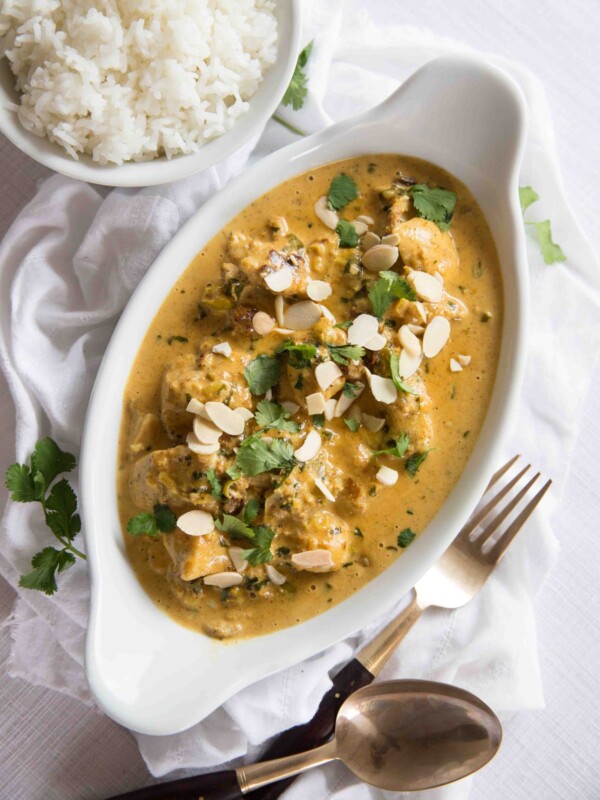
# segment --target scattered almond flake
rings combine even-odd
[[[296,332],[291,329],[285,328],[275,327],[272,332],[279,334],[287,336]]]
[[[443,288],[444,282],[444,280],[442,276],[439,272],[440,271],[434,271],[433,276]]]
[[[356,403],[350,409],[347,415],[348,419],[354,420],[359,423],[363,422],[362,421],[362,412],[360,408]]]
[[[463,314],[467,315],[470,312],[467,306],[460,298],[450,295],[446,291],[446,301],[448,305],[452,304],[462,311]],[[460,317],[458,316],[454,318],[460,319]]]
[[[242,547],[231,546],[228,550],[229,557],[235,569],[239,573],[244,572],[248,565],[248,561],[241,556],[244,551]]]
[[[400,241],[400,236],[396,233],[392,233],[382,237],[381,243],[386,245],[397,246]]]
[[[463,368],[461,364],[456,359],[452,358],[451,357],[449,364],[451,373],[452,372],[458,372],[463,370]]]
[[[372,374],[371,373],[369,380],[371,391],[376,400],[385,404],[393,404],[397,399],[398,395],[396,387],[391,379]]]
[[[379,325],[379,320],[371,314],[359,314],[352,323],[347,332],[349,344],[364,346],[369,341],[378,333]]]
[[[398,366],[398,370],[401,378],[406,379],[412,376],[418,369],[422,361],[422,356],[421,352],[414,354],[405,349],[402,349],[399,357]]]
[[[291,561],[294,566],[299,569],[304,569],[314,571],[327,571],[333,569],[334,565],[333,559],[330,551],[323,549],[316,549],[292,554]]]
[[[365,386],[362,382],[353,382],[355,389],[354,396],[350,397],[343,394],[340,394],[336,402],[334,413],[334,417],[341,417],[352,405],[360,396],[364,390]]]
[[[285,325],[284,321],[285,313],[285,303],[283,298],[281,295],[277,295],[274,302],[275,315],[278,325],[283,328]]]
[[[364,426],[368,431],[373,432],[377,432],[381,430],[385,424],[385,418],[379,418],[363,412],[361,421]]]
[[[244,407],[238,407],[232,410],[236,413],[246,422],[254,418],[254,414],[251,410]]]
[[[361,238],[361,245],[364,253],[371,249],[373,247],[381,243],[380,237],[373,232],[369,231]]]
[[[222,402],[216,401],[208,401],[205,405],[205,410],[212,422],[220,429],[227,434],[235,436],[242,434],[244,429],[244,421],[237,413]]]
[[[253,327],[256,333],[261,336],[268,335],[273,330],[275,323],[271,316],[262,311],[258,311],[253,317],[252,322]]]
[[[327,227],[335,231],[339,221],[339,218],[336,212],[328,208],[326,196],[321,196],[314,205],[314,212],[318,219]]]
[[[321,319],[321,308],[315,303],[309,300],[296,303],[288,307],[284,315],[284,326],[294,331],[303,330],[308,330]]]
[[[208,445],[214,444],[218,442],[223,432],[210,421],[196,415],[193,422],[193,431],[196,438],[201,444]]]
[[[369,226],[374,224],[374,219],[371,217],[367,215],[359,215],[356,220],[357,222],[361,222]]]
[[[457,358],[460,364],[464,367],[464,366],[468,366],[471,362],[471,356],[469,355],[464,355],[458,354]]]
[[[365,348],[371,351],[379,351],[383,349],[387,344],[387,340],[385,336],[379,333],[378,333],[363,345]]]
[[[294,455],[299,462],[307,462],[313,459],[319,452],[321,445],[321,437],[316,430],[310,430],[307,435],[302,445],[298,449],[294,451]]]
[[[336,363],[332,361],[325,361],[317,365],[314,371],[317,382],[322,391],[326,391],[336,380],[342,376],[342,372]]]
[[[307,413],[311,416],[324,413],[325,409],[325,397],[321,392],[317,392],[306,396]]]
[[[317,280],[310,280],[307,285],[307,294],[310,299],[316,302],[319,302],[329,297],[332,293],[332,289],[331,284],[325,281]]]
[[[286,581],[286,576],[279,572],[276,568],[269,564],[265,565],[265,569],[268,579],[274,584],[279,586],[284,584]]]
[[[356,232],[360,237],[368,231],[368,226],[365,222],[359,221],[357,218],[352,224]]]
[[[424,331],[425,330],[424,326],[419,325],[411,323],[410,322],[407,326],[412,333],[416,335],[421,335]]]
[[[204,404],[195,398],[191,398],[186,408],[187,411],[194,414],[200,414],[204,408]]]
[[[230,358],[232,354],[232,349],[229,342],[225,341],[217,344],[212,347],[212,351],[213,353],[222,355],[228,358]]]
[[[273,397],[273,395],[272,388],[269,388],[265,393],[265,399],[268,401],[272,401]]]
[[[331,421],[334,417],[337,400],[334,398],[326,400],[324,413],[326,421]]]
[[[210,455],[216,453],[220,449],[220,445],[218,443],[206,445],[201,443],[193,433],[189,433],[186,438],[186,442],[189,449],[193,452],[199,455]]]
[[[376,475],[376,479],[382,484],[388,486],[392,486],[397,482],[399,475],[397,471],[393,469],[386,466],[381,466]]]
[[[408,275],[407,280],[419,297],[426,301],[436,303],[441,301],[443,294],[443,288],[434,276],[422,271],[413,271]]]
[[[423,338],[423,355],[429,358],[436,356],[441,350],[447,342],[450,335],[450,323],[445,317],[439,316],[435,316],[427,326]]]
[[[423,322],[423,323],[427,323],[427,312],[423,304],[419,301],[415,301],[414,305],[417,311]]]
[[[421,354],[421,342],[410,329],[408,325],[402,325],[399,331],[398,336],[400,343],[410,354],[415,356]]]
[[[296,403],[291,401],[282,401],[281,404],[282,408],[288,413],[292,415],[296,413],[301,407]]]
[[[319,477],[315,477],[314,481],[316,486],[323,495],[331,502],[335,502],[336,498],[335,497],[323,481]]]
[[[280,293],[290,288],[293,282],[293,273],[291,268],[287,267],[283,267],[281,270],[271,272],[264,276],[265,283],[270,290],[275,293]]]
[[[208,512],[200,510],[191,510],[178,517],[177,522],[177,527],[184,533],[191,536],[202,536],[211,533],[214,529],[214,519]]]
[[[204,577],[204,584],[211,586],[215,586],[219,588],[227,588],[241,584],[243,580],[243,576],[236,572],[220,572]]]
[[[381,243],[373,246],[363,253],[362,262],[366,269],[372,272],[379,272],[390,269],[397,262],[399,255],[398,247]]]
[[[329,320],[333,325],[337,324],[337,320],[330,310],[324,305],[320,303],[319,307],[321,311],[322,316]]]

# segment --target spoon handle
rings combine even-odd
[[[195,776],[153,785],[106,799],[109,800],[200,800],[204,798],[208,800],[242,800],[243,795],[239,785],[236,771],[232,769]]]

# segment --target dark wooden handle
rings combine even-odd
[[[374,677],[358,660],[353,659],[333,678],[333,686],[324,696],[313,718],[308,722],[285,731],[276,737],[265,752],[261,754],[260,762],[301,752],[325,743],[331,738],[334,732],[336,716],[341,706],[350,694],[373,681]],[[293,776],[256,790],[244,796],[250,800],[275,800],[287,789],[297,777]]]
[[[168,782],[136,790],[107,799],[108,800],[240,800],[243,796],[238,784],[235,770],[226,770]]]

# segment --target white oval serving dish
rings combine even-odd
[[[98,373],[88,410],[81,459],[81,491],[85,536],[92,586],[91,612],[86,647],[86,668],[90,687],[99,705],[109,716],[129,728],[150,734],[171,734],[193,726],[244,686],[312,655],[360,629],[399,600],[447,547],[474,507],[498,461],[499,449],[514,410],[524,366],[527,283],[523,226],[518,198],[518,173],[525,139],[526,111],[521,92],[508,76],[480,59],[445,57],[426,64],[380,106],[274,153],[242,174],[198,211],[165,248],[138,287],[120,319]],[[449,170],[469,187],[486,215],[496,242],[503,271],[505,315],[500,359],[493,397],[480,438],[460,480],[434,520],[406,552],[383,573],[345,601],[309,621],[265,636],[229,643],[219,642],[180,626],[154,606],[138,582],[126,556],[117,511],[116,482],[117,449],[123,393],[131,366],[147,328],[174,282],[173,264],[182,272],[199,249],[253,199],[292,176],[336,159],[379,152],[393,152],[424,158]]]
[[[209,141],[196,153],[177,156],[170,159],[162,157],[149,161],[125,163],[121,165],[100,165],[84,154],[77,161],[70,157],[63,148],[44,137],[39,137],[26,130],[21,124],[15,112],[7,108],[7,103],[18,103],[18,94],[15,89],[15,80],[6,58],[0,58],[0,131],[17,147],[44,166],[70,177],[96,184],[118,187],[137,187],[162,184],[184,178],[219,163],[260,133],[280,103],[293,74],[299,50],[301,30],[301,0],[277,0],[275,11],[278,25],[278,49],[275,63],[270,67],[258,89],[250,100],[248,109],[225,134]]]

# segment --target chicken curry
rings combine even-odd
[[[502,324],[502,286],[497,253],[488,225],[470,191],[450,174],[425,161],[394,155],[373,155],[329,164],[292,178],[253,202],[202,249],[173,287],[148,330],[132,368],[125,394],[118,469],[119,508],[128,556],[144,588],[157,605],[180,623],[219,639],[261,635],[306,619],[340,602],[388,567],[429,524],[460,476],[482,426],[494,384]]]

